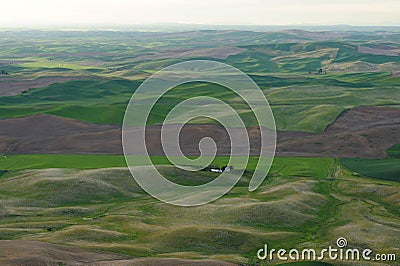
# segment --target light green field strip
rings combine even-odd
[[[33,154],[31,155],[20,155],[2,156],[0,159],[0,170],[6,170],[10,171],[30,169],[64,168],[83,169],[93,169],[119,167],[126,167],[124,156],[120,155],[69,155],[47,154]],[[327,158],[275,157],[271,173],[287,176],[314,177],[319,178],[324,178],[328,176],[328,171],[333,159]],[[163,156],[152,156],[151,159],[155,165],[165,165],[170,164],[169,160]],[[219,156],[215,158],[214,163],[222,166],[228,164],[229,156]],[[258,162],[257,157],[251,156],[246,168],[249,171],[254,170]],[[136,162],[134,166],[141,166],[146,164],[145,158],[141,156],[134,156]],[[236,166],[236,168],[242,168],[243,166]]]
[[[49,60],[48,58],[40,57],[25,57],[25,58],[14,60],[15,59],[9,60],[13,62],[13,65],[17,65],[17,66],[25,68],[42,69],[52,69],[54,68],[74,70],[83,70],[96,68],[97,69],[106,69],[101,67],[95,66],[97,67],[82,64],[78,61],[75,63],[67,61],[57,60]],[[27,62],[27,61],[31,61],[32,62]]]

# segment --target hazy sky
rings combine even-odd
[[[199,0],[77,0],[5,0],[0,4],[0,25],[7,26],[14,26],[34,24],[48,24],[52,25],[67,24],[133,24],[166,23],[222,24],[291,25],[301,24],[316,25],[348,24],[357,25],[400,25],[400,0],[329,0]]]

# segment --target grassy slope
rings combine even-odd
[[[137,186],[126,169],[95,169],[89,170],[49,169],[18,171],[0,178],[0,211],[2,218],[0,224],[0,239],[30,239],[85,247],[128,254],[138,257],[151,256],[193,258],[215,258],[244,263],[254,262],[256,252],[266,241],[271,248],[320,247],[332,245],[338,236],[347,236],[353,246],[363,248],[367,243],[370,248],[384,252],[393,251],[398,244],[398,240],[394,235],[395,218],[398,213],[394,196],[399,187],[398,183],[354,177],[332,159],[277,158],[269,177],[256,192],[248,192],[248,178],[243,179],[234,189],[221,199],[207,205],[194,208],[181,208],[165,204],[151,198]],[[26,166],[39,168],[62,165],[67,162],[80,168],[83,158],[77,156],[75,161],[70,157],[56,156],[54,161],[48,161],[46,165],[29,164],[29,160],[50,159],[47,155],[36,155],[32,157],[25,157]],[[160,170],[176,181],[188,182],[186,173],[171,167],[161,166]],[[191,182],[209,179],[211,174],[202,172],[191,174]],[[91,156],[98,159],[96,167],[110,165],[105,158]],[[359,235],[353,228],[370,228]],[[14,162],[26,155],[7,157]],[[385,238],[384,242],[377,241],[376,233]],[[218,158],[221,164],[227,158]],[[122,163],[119,157],[115,165]],[[370,193],[370,189],[375,189],[376,193]],[[93,161],[88,156],[87,162]],[[382,228],[381,223],[387,224]]]

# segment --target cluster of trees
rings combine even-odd
[[[321,68],[316,72],[314,73],[314,72],[310,70],[309,73],[309,74],[315,74],[320,75],[325,74],[326,76],[326,69],[325,71]]]
[[[9,73],[3,69],[0,71],[0,75],[9,75]]]

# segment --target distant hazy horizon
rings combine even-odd
[[[305,0],[300,2],[296,0],[273,0],[269,1],[257,0],[195,0],[191,1],[179,0],[153,0],[149,1],[123,0],[106,1],[102,0],[72,0],[68,1],[52,0],[40,0],[32,1],[15,0],[2,3],[2,10],[0,18],[0,26],[4,27],[33,26],[70,26],[84,25],[88,26],[101,25],[133,25],[170,24],[229,25],[266,26],[297,26],[338,25],[373,26],[400,26],[400,1],[396,0],[377,1],[367,0],[355,0],[351,1],[343,0],[322,1],[318,0]]]
[[[11,31],[19,32],[32,31],[69,31],[74,32],[103,31],[126,32],[141,32],[146,33],[177,32],[200,31],[205,30],[226,31],[240,31],[265,32],[276,32],[292,30],[301,30],[311,32],[321,32],[325,31],[338,32],[346,32],[350,31],[365,32],[374,32],[378,31],[395,32],[400,32],[400,26],[381,26],[367,25],[363,26],[345,25],[218,25],[196,24],[182,24],[160,23],[155,23],[153,24],[132,24],[128,25],[120,24],[79,24],[37,25],[4,26],[0,25],[0,32]]]

